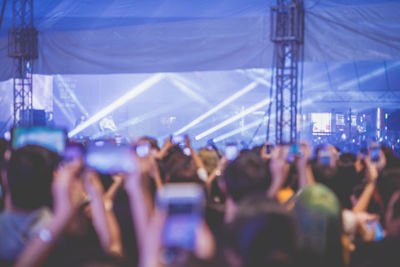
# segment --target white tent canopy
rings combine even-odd
[[[88,0],[84,1],[68,0],[34,0],[35,26],[39,32],[39,57],[34,68],[35,74],[49,75],[50,79],[34,79],[35,94],[51,96],[54,116],[70,129],[74,128],[77,120],[84,114],[90,117],[111,106],[123,96],[152,78],[157,73],[162,73],[163,78],[154,83],[148,90],[111,113],[118,128],[124,129],[136,136],[153,132],[159,137],[178,130],[250,86],[251,90],[188,130],[193,137],[251,108],[269,95],[273,44],[270,40],[270,8],[277,2],[262,0],[198,0],[194,1],[180,0],[173,1],[157,0],[136,1],[128,0]],[[304,88],[300,101],[304,110],[311,112],[328,112],[335,108],[342,111],[350,108],[354,111],[376,107],[397,108],[400,104],[400,7],[399,1],[373,0],[305,0]],[[13,76],[14,66],[11,59],[7,57],[7,32],[12,26],[12,4],[8,0],[0,32],[0,81],[5,81]],[[267,107],[263,104],[258,110],[218,130],[205,138],[223,136],[229,133],[251,136]],[[11,113],[12,85],[9,81],[0,83],[0,122],[5,122]]]
[[[265,68],[271,66],[273,46],[269,39],[269,9],[276,1],[254,0],[189,1],[181,0],[174,1],[156,0],[147,1],[115,0],[78,1],[72,0],[34,0],[34,23],[39,32],[39,58],[34,72],[42,74],[94,74],[171,72]],[[398,15],[400,5],[399,1],[370,0],[332,1],[312,1],[305,1],[306,16],[305,21],[305,61],[379,61],[400,59],[400,19]],[[12,1],[8,1],[4,19],[0,33],[0,81],[12,77],[11,61],[7,56],[7,31],[12,25]]]

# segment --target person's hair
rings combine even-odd
[[[334,193],[328,188],[321,184],[314,184],[303,189],[297,196],[295,202],[294,211],[299,221],[300,236],[300,244],[301,266],[328,266],[337,267],[344,266],[343,251],[341,240],[342,229],[341,210],[339,202]]]
[[[197,174],[197,169],[191,157],[189,157],[183,154],[176,153],[170,157],[166,170],[165,169],[166,182],[177,183],[185,183],[192,182],[196,183],[203,184],[202,180],[200,180]]]
[[[203,148],[199,150],[198,155],[204,164],[208,174],[210,174],[217,168],[218,164],[218,160],[219,160],[217,152],[214,150],[210,150],[206,148]]]
[[[29,145],[12,152],[10,160],[7,166],[7,180],[12,202],[14,205],[22,209],[33,210],[46,205],[51,205],[51,185],[53,177],[53,173],[59,162],[59,158],[57,154],[39,146]]]
[[[243,197],[249,194],[259,192],[266,192],[268,185],[267,170],[266,166],[264,162],[258,154],[248,151],[250,152],[242,153],[233,161],[228,163],[224,171],[223,176],[226,186],[227,192],[233,199],[236,203]]]
[[[264,194],[256,194],[244,198],[239,204],[235,219],[226,232],[227,237],[225,246],[232,249],[237,256],[238,254],[243,266],[248,267],[274,266],[272,267],[283,266],[295,266],[298,246],[297,236],[297,223],[294,216],[276,201],[266,198]]]
[[[140,138],[139,137],[139,141],[146,141],[150,144],[151,148],[158,150],[160,150],[160,148],[156,139],[152,137],[148,136],[144,136]]]
[[[400,169],[398,168],[388,168],[383,170],[378,179],[377,184],[377,188],[383,202],[384,208],[385,210],[387,206],[390,199],[392,195],[395,191],[400,190]]]
[[[382,144],[381,149],[385,156],[386,160],[386,168],[397,168],[399,165],[399,160],[395,155],[392,149],[389,147],[385,145],[383,145]]]
[[[251,151],[252,151],[259,154],[261,153],[261,150],[265,147],[262,145],[257,145],[253,147]]]

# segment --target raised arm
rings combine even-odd
[[[52,190],[54,202],[54,215],[50,223],[46,227],[41,229],[36,237],[33,238],[28,244],[17,260],[15,266],[19,267],[32,266],[41,266],[48,256],[55,243],[63,233],[69,224],[74,218],[83,200],[83,187],[81,181],[76,178],[77,173],[81,166],[81,162],[72,162],[59,170],[55,176],[52,187]]]
[[[285,146],[277,146],[273,151],[271,155],[270,165],[271,177],[271,184],[267,191],[267,196],[270,198],[274,198],[285,182],[287,178],[290,166],[286,160],[286,157],[289,149]]]
[[[378,171],[376,167],[372,164],[371,163],[370,158],[369,156],[364,158],[365,165],[366,167],[365,174],[365,178],[367,182],[367,183],[357,202],[354,206],[352,210],[354,211],[352,212],[359,212],[366,211],[367,209],[373,194],[375,190],[377,178],[378,178]]]
[[[146,255],[147,252],[145,248],[149,228],[150,216],[150,212],[147,207],[144,200],[144,195],[142,190],[141,179],[141,173],[139,169],[137,169],[126,177],[124,185],[128,195],[130,206],[134,229],[135,230],[138,247],[139,255],[139,266],[146,266],[145,262],[147,258]]]
[[[300,146],[300,154],[301,156],[297,158],[296,162],[296,166],[298,173],[298,177],[299,187],[300,189],[312,184],[315,183],[314,175],[313,174],[312,169],[309,163],[311,156],[311,152],[308,145],[305,143],[301,143]]]
[[[111,200],[104,197],[104,189],[97,175],[94,171],[86,171],[84,174],[84,182],[86,191],[90,198],[90,205],[93,224],[103,249],[106,253],[118,256],[122,256],[123,252],[122,242],[120,230],[112,208],[112,204]]]

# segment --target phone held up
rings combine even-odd
[[[37,127],[26,127],[16,126],[11,131],[11,144],[13,149],[17,149],[27,145],[38,145],[62,155],[65,151],[67,138],[67,132],[63,129],[59,128]]]
[[[196,232],[203,220],[204,216],[205,198],[203,189],[198,184],[184,183],[182,184],[166,184],[157,194],[157,206],[166,212],[167,216],[162,233],[162,245],[166,248],[179,248],[190,251],[194,251],[196,240]]]
[[[236,159],[239,154],[239,150],[236,144],[230,143],[231,144],[227,144],[225,148],[225,156],[228,161],[232,161]]]
[[[105,143],[101,145],[92,145],[88,147],[85,157],[85,165],[97,171],[102,174],[106,174],[131,173],[136,169],[136,162],[134,157],[132,147],[123,145],[119,146],[113,144]]]

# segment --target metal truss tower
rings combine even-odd
[[[271,8],[271,40],[274,44],[275,55],[273,64],[274,68],[275,84],[275,104],[276,108],[275,129],[275,135],[276,143],[293,143],[297,141],[297,124],[298,102],[298,89],[299,85],[298,81],[299,63],[302,55],[304,28],[304,18],[303,1],[299,0],[277,0],[277,6]]]
[[[32,113],[32,84],[33,62],[38,56],[38,47],[37,32],[33,25],[33,0],[13,0],[13,28],[9,30],[8,37],[8,56],[14,59],[14,65],[15,72],[13,78],[13,107],[14,125],[21,125],[28,126],[32,125],[33,120]]]

